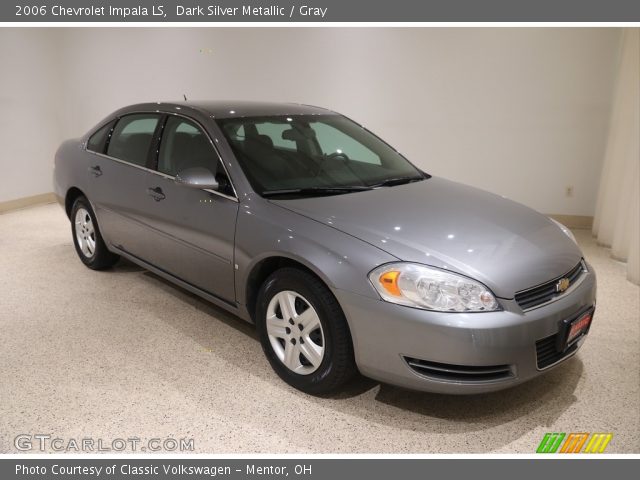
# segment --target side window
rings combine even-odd
[[[146,166],[150,146],[152,141],[153,135],[159,120],[159,115],[155,114],[132,114],[121,118],[116,124],[109,142],[107,153],[108,155],[131,163],[140,166]]]
[[[175,176],[181,171],[188,168],[201,167],[206,168],[214,174],[220,186],[220,192],[233,196],[233,190],[219,159],[217,154],[208,137],[196,124],[184,118],[176,116],[169,116],[164,129],[160,146],[158,161],[158,171],[168,175]]]
[[[378,155],[356,140],[337,129],[325,123],[318,122],[314,122],[309,125],[316,131],[316,138],[323,154],[329,155],[335,153],[342,153],[348,156],[350,160],[373,164],[377,165],[381,165],[381,160]]]
[[[94,133],[89,139],[87,143],[87,150],[99,153],[103,153],[106,139],[108,134],[113,126],[113,120],[107,124]]]

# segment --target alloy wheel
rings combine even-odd
[[[74,221],[75,221],[75,231],[78,244],[82,253],[86,258],[90,258],[94,255],[96,248],[96,235],[94,226],[89,212],[83,208],[79,208],[76,213]]]
[[[290,290],[285,290],[274,295],[267,308],[266,317],[266,330],[271,345],[277,357],[292,372],[303,375],[308,375],[316,371],[320,366],[324,357],[325,349],[325,340],[321,322],[316,310],[302,295]]]

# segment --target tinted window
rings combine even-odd
[[[219,158],[208,137],[195,123],[181,117],[169,116],[163,131],[158,160],[158,171],[173,176],[188,168],[201,167],[206,168],[214,174],[220,186],[220,192],[233,196],[231,185],[221,164]]]
[[[286,124],[270,122],[264,122],[256,124],[258,134],[269,136],[274,146],[292,150],[296,150],[296,141],[284,139],[282,134],[286,130],[290,129],[290,125]]]
[[[217,120],[224,134],[253,187],[258,193],[297,189],[328,189],[332,187],[374,187],[386,181],[417,181],[427,178],[403,157],[380,139],[349,119],[339,115],[292,115],[284,116],[229,118]]]
[[[344,154],[351,160],[380,165],[381,161],[379,156],[371,150],[354,138],[326,123],[320,122],[311,122],[310,126],[316,133],[316,137],[321,150],[325,155],[329,155],[333,153]]]
[[[146,166],[148,155],[154,132],[158,123],[159,116],[155,114],[133,114],[121,118],[117,123],[110,139],[107,152],[108,155],[140,166]]]
[[[103,153],[104,151],[104,147],[107,136],[113,126],[113,122],[111,122],[101,128],[90,137],[87,143],[87,149],[94,152]]]

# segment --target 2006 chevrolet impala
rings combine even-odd
[[[471,393],[497,390],[529,380],[572,356],[582,344],[590,326],[595,304],[596,279],[568,228],[528,208],[497,195],[432,176],[418,169],[389,145],[358,124],[332,111],[305,105],[244,102],[144,103],[117,110],[80,139],[65,141],[55,156],[54,188],[71,221],[74,244],[81,261],[91,269],[108,269],[122,256],[257,325],[265,355],[279,376],[297,389],[316,394],[338,389],[357,371],[381,381],[415,389],[447,393]]]

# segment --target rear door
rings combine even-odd
[[[105,135],[103,142],[98,138],[92,143],[92,136],[87,145],[87,151],[92,154],[89,166],[89,184],[88,195],[97,216],[101,232],[107,243],[145,260],[149,259],[148,250],[148,241],[149,233],[147,213],[154,203],[154,199],[147,191],[149,168],[153,158],[152,151],[154,137],[157,133],[162,115],[155,113],[136,113],[123,116],[105,127],[105,131],[98,131],[94,136]]]
[[[166,272],[202,290],[230,303],[235,303],[234,274],[234,240],[236,220],[239,205],[226,171],[210,138],[201,125],[183,116],[168,115],[163,126],[156,171],[148,176],[146,188],[157,195],[148,214],[148,221],[154,235],[149,240],[149,261]],[[174,178],[179,171],[194,167],[208,168],[216,177],[220,185],[219,191],[214,191],[190,188],[175,183]]]

